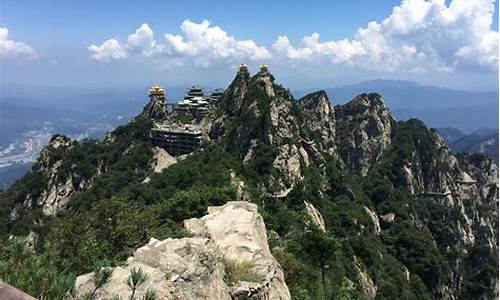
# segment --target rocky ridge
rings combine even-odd
[[[40,191],[27,194],[22,202],[17,202],[11,211],[10,220],[15,221],[27,212],[36,207],[41,207],[44,214],[49,215],[55,215],[67,202],[70,196],[77,191],[87,188],[91,184],[91,179],[82,179],[77,172],[69,170],[69,174],[64,173],[62,166],[63,161],[58,159],[71,151],[73,144],[70,138],[60,135],[54,135],[49,143],[41,152],[33,168],[30,172],[33,174],[42,174],[43,176],[38,179],[40,184],[44,184],[47,188]]]

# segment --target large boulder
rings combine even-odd
[[[131,293],[125,282],[132,269],[140,269],[147,274],[147,279],[135,292],[136,299],[141,299],[148,291],[154,290],[159,299],[228,299],[269,299],[284,300],[291,299],[288,289],[285,283],[282,269],[271,253],[268,246],[265,226],[255,204],[243,201],[236,201],[217,207],[208,207],[209,214],[199,219],[185,220],[185,226],[194,236],[189,238],[158,240],[152,238],[148,244],[138,249],[125,265],[115,268],[110,281],[97,291],[95,299],[106,299],[117,296],[127,300]],[[75,288],[77,297],[85,295],[95,289],[91,273],[77,277]],[[244,265],[249,269],[245,272],[253,274],[245,278],[231,277],[231,267]]]

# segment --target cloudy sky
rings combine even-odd
[[[159,82],[175,86],[196,83],[215,87],[227,85],[239,63],[246,62],[254,72],[260,63],[267,63],[279,81],[295,89],[329,87],[379,78],[412,80],[420,83],[470,90],[498,89],[499,42],[497,2],[489,0],[406,0],[400,1],[378,0],[334,1],[303,1],[299,3],[284,1],[184,1],[85,1],[14,1],[0,0],[0,72],[2,82],[65,86],[141,86]]]

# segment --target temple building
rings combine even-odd
[[[207,97],[207,101],[211,104],[213,104],[220,100],[224,92],[224,90],[219,88],[220,89],[215,89],[209,97]]]
[[[204,93],[201,87],[197,86],[198,85],[193,85],[187,92],[185,98],[183,99],[187,99],[190,100],[194,98],[204,98]]]
[[[202,90],[199,86],[192,86],[188,91],[184,99],[180,101],[175,105],[174,110],[177,115],[184,116],[191,116],[195,118],[201,118],[206,115],[208,111],[208,107],[209,103]]]
[[[248,66],[245,64],[240,64],[238,73],[236,74],[241,75],[249,75]]]

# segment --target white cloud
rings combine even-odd
[[[4,27],[0,27],[0,59],[17,58],[29,58],[35,56],[35,52],[31,47],[26,44],[22,42],[18,42],[8,39],[8,29]]]
[[[193,57],[197,65],[207,66],[222,60],[233,60],[233,61],[245,59],[256,60],[263,60],[271,58],[271,53],[264,47],[260,47],[252,40],[238,40],[217,26],[210,26],[210,21],[204,20],[200,23],[196,23],[185,19],[181,26],[184,36],[165,33],[165,38],[167,41],[167,47],[174,55]]]
[[[88,47],[94,59],[105,62],[130,57],[153,58],[161,58],[165,66],[177,66],[181,64],[192,64],[204,67],[225,64],[233,64],[247,60],[260,61],[272,60],[276,62],[285,61],[295,68],[309,68],[317,66],[340,65],[361,69],[391,72],[450,72],[457,69],[498,70],[499,32],[492,29],[494,9],[494,0],[451,0],[448,5],[446,0],[403,0],[399,5],[394,7],[388,17],[380,21],[372,21],[356,31],[350,39],[320,41],[320,33],[314,33],[303,38],[298,45],[294,45],[286,35],[279,36],[269,50],[252,40],[239,40],[218,26],[213,25],[207,20],[197,23],[186,19],[180,26],[181,34],[166,33],[164,43],[155,41],[154,33],[147,23],[143,24],[123,42],[116,39],[109,39],[99,46],[93,45]]]
[[[447,7],[445,0],[403,0],[401,4],[393,8],[391,15],[379,23],[374,21],[368,23],[366,27],[358,29],[352,40],[345,40],[319,42],[319,34],[315,33],[310,36],[304,37],[299,48],[291,44],[286,36],[280,36],[273,46],[274,51],[282,57],[295,61],[306,60],[330,61],[332,63],[344,63],[348,65],[356,65],[362,68],[391,71],[416,71],[433,70],[446,72],[456,68],[465,68],[498,69],[499,33],[491,29],[494,10],[494,0],[452,0]]]
[[[92,45],[88,47],[92,57],[98,61],[105,62],[122,59],[129,57],[141,57],[145,58],[160,57],[166,60],[165,65],[175,66],[186,63],[187,59],[192,63],[199,66],[208,67],[214,64],[227,63],[248,59],[253,60],[262,60],[271,58],[271,53],[264,47],[259,47],[253,40],[239,40],[229,35],[218,26],[211,26],[207,20],[197,23],[186,20],[180,25],[184,36],[170,34],[168,33],[164,35],[166,42],[164,45],[157,43],[154,37],[154,32],[147,23],[142,24],[135,32],[129,35],[126,42],[120,42],[116,39],[109,39],[105,41],[100,45]]]
[[[100,45],[91,45],[87,47],[91,53],[91,57],[96,60],[102,62],[109,62],[113,60],[119,60],[127,58],[132,54],[138,54],[144,57],[151,57],[157,53],[161,53],[165,50],[165,46],[158,45],[154,39],[154,33],[147,23],[144,23],[133,33],[129,35],[126,42],[122,43],[118,39],[114,38],[106,40]]]
[[[108,39],[98,46],[96,45],[92,45],[88,46],[88,49],[91,53],[92,58],[98,61],[104,62],[108,62],[112,60],[118,60],[126,58],[128,55],[125,45],[120,44],[118,40],[114,39]]]
[[[278,54],[290,59],[302,59],[306,60],[311,59],[317,56],[326,56],[330,58],[332,62],[344,62],[349,60],[356,56],[365,55],[366,53],[365,49],[361,47],[360,43],[357,41],[350,41],[346,39],[338,41],[319,42],[319,33],[314,33],[310,36],[304,37],[302,41],[303,47],[301,48],[296,48],[291,45],[287,36],[280,36],[277,41],[273,44],[273,50]]]
[[[147,23],[143,23],[134,33],[129,35],[127,40],[128,44],[128,48],[139,51],[143,56],[147,57],[151,57],[156,54],[162,53],[166,51],[165,46],[161,45],[157,45],[156,41],[154,39],[154,33]]]

